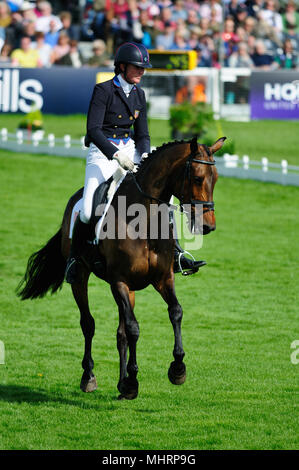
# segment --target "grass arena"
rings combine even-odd
[[[0,339],[5,347],[5,358],[0,365],[0,449],[60,449],[78,450],[89,449],[147,450],[154,449],[298,449],[298,389],[299,355],[294,348],[294,341],[299,340],[298,324],[299,188],[247,180],[219,177],[214,192],[217,227],[215,232],[204,238],[201,250],[192,254],[209,263],[197,274],[186,278],[176,274],[176,292],[183,309],[182,333],[186,355],[187,380],[181,387],[172,386],[167,377],[169,362],[172,358],[173,334],[166,305],[152,287],[136,293],[135,311],[140,327],[138,346],[140,388],[138,400],[118,402],[115,388],[119,366],[116,338],[118,313],[108,285],[92,275],[89,282],[90,306],[96,325],[93,348],[98,390],[91,394],[83,394],[79,387],[84,343],[79,321],[79,313],[67,283],[59,293],[40,300],[22,302],[15,296],[15,290],[24,273],[29,255],[41,247],[58,230],[67,200],[84,182],[84,163],[83,159],[14,153],[1,150],[0,155],[1,192]],[[278,122],[234,123],[221,121],[224,135],[235,140],[237,154],[245,153],[257,160],[264,156],[275,163],[284,158],[298,165],[297,122]],[[45,116],[45,131],[81,137],[85,129],[85,116]],[[158,146],[171,140],[167,121],[150,121],[152,145]],[[19,116],[2,116],[0,126],[15,131]]]

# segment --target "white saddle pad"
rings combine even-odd
[[[108,191],[108,200],[106,205],[102,216],[98,222],[96,226],[95,235],[95,241],[99,240],[102,226],[106,214],[110,206],[113,199],[115,193],[119,187],[127,173],[120,169],[118,169],[122,171],[118,171],[114,174],[114,178],[112,182]],[[74,205],[72,212],[70,224],[69,238],[71,239],[74,225],[76,218],[79,214],[80,210],[82,210],[82,205],[83,197]]]

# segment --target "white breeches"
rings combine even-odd
[[[80,218],[83,223],[88,223],[91,217],[92,211],[93,195],[97,188],[102,182],[106,181],[118,170],[119,166],[118,162],[115,160],[110,160],[91,142],[86,161],[86,166],[84,190],[83,194],[82,209],[80,212]],[[126,150],[129,157],[137,164],[140,162],[140,157],[135,147],[134,140],[130,139],[125,144],[121,139],[119,144],[112,142],[116,149],[121,149]]]

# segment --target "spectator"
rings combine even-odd
[[[249,16],[251,16],[257,19],[261,18],[260,17],[260,13],[263,8],[265,2],[263,1],[265,0],[253,0],[251,1],[246,1],[247,9],[248,7],[248,12]]]
[[[248,48],[246,43],[244,42],[239,42],[237,46],[237,51],[233,52],[229,58],[228,59],[228,66],[237,68],[241,67],[248,68],[253,68],[254,64],[248,52]]]
[[[160,16],[162,24],[161,25],[161,29],[164,30],[167,24],[167,28],[169,25],[174,29],[176,29],[177,24],[172,18],[172,10],[169,8],[163,8],[163,9],[161,12]]]
[[[133,6],[131,2],[124,0],[116,0],[110,4],[109,16],[111,27],[111,31],[114,37],[114,41],[116,49],[121,43],[128,41],[132,41],[133,37],[132,28],[132,14],[131,7]]]
[[[140,15],[142,12],[146,12],[150,20],[155,16],[159,15],[160,13],[160,9],[153,1],[149,0],[139,0],[138,3],[138,8],[140,12]]]
[[[207,18],[211,21],[212,14],[212,10],[215,10],[216,14],[216,20],[218,23],[222,23],[223,19],[223,17],[222,6],[220,5],[218,0],[204,0],[201,4],[199,8],[199,13],[201,18]]]
[[[41,67],[42,65],[39,55],[38,50],[31,48],[31,39],[27,36],[22,36],[20,48],[14,50],[11,55],[12,63],[13,66],[16,66],[32,68]]]
[[[282,14],[283,30],[285,33],[290,29],[294,29],[296,33],[299,33],[299,14],[296,10],[296,5],[294,1],[289,1],[286,6],[286,11]]]
[[[165,28],[164,31],[159,34],[156,38],[156,48],[160,50],[169,50],[173,44],[174,40],[174,30],[173,26],[169,23],[170,24],[165,24]]]
[[[170,46],[170,50],[175,50],[179,51],[180,50],[182,51],[187,50],[191,50],[191,48],[185,38],[183,33],[177,30],[178,31],[175,31],[172,45]]]
[[[42,32],[37,32],[35,36],[35,40],[32,44],[32,48],[37,50],[39,54],[42,66],[45,67],[50,67],[51,65],[50,57],[52,49],[50,45],[49,44],[45,42],[45,34]]]
[[[240,26],[244,26],[246,19],[247,17],[248,19],[248,11],[246,5],[241,3],[242,4],[239,4],[236,10],[235,26],[237,27]]]
[[[275,57],[275,61],[279,66],[279,68],[288,69],[292,69],[297,68],[298,64],[298,56],[296,51],[294,51],[293,47],[292,42],[289,38],[284,41],[283,50]]]
[[[294,50],[299,51],[299,33],[296,33],[295,29],[293,28],[289,28],[284,34],[284,40],[289,39],[291,40],[293,47]]]
[[[225,65],[227,65],[227,61],[229,56],[235,51],[238,50],[236,46],[239,39],[235,32],[235,24],[232,17],[227,17],[224,24],[224,29],[221,38],[222,38],[222,42],[224,57],[224,61]]]
[[[78,48],[78,43],[77,41],[72,39],[69,43],[69,52],[63,55],[60,59],[56,59],[55,64],[56,65],[72,66],[72,67],[76,68],[80,68],[83,64],[84,62],[83,57],[81,53]]]
[[[207,55],[208,54],[203,54],[203,50],[205,49],[203,45],[199,44],[196,50],[197,54],[197,67],[212,67],[212,58],[211,54]]]
[[[72,16],[70,12],[68,11],[62,11],[59,15],[60,20],[62,24],[62,28],[61,28],[60,32],[64,32],[68,35],[71,40],[73,39],[79,41],[80,39],[80,26],[78,25],[74,25],[72,22]]]
[[[93,53],[92,57],[88,60],[88,65],[94,67],[98,67],[109,66],[111,62],[108,55],[106,51],[106,45],[104,41],[100,39],[98,39],[93,42],[93,50],[92,48]]]
[[[0,1],[0,27],[2,28],[6,28],[11,24],[12,20],[11,10],[8,4],[4,1]]]
[[[190,35],[188,41],[188,45],[189,45],[191,49],[196,50],[198,50],[197,49],[199,45],[199,40],[201,33],[201,31],[199,27],[192,27],[190,30]]]
[[[182,0],[174,0],[174,4],[171,9],[171,21],[176,22],[180,19],[186,21],[188,16],[184,3],[186,3]]]
[[[49,24],[49,30],[47,33],[43,33],[45,34],[45,43],[50,45],[52,48],[57,45],[59,39],[60,33],[57,29],[57,25],[55,21],[53,20],[51,20]]]
[[[1,50],[0,57],[0,64],[2,67],[9,66],[10,66],[12,61],[10,56],[12,49],[12,48],[11,44],[7,43],[4,43]]]
[[[36,30],[39,31],[44,32],[45,34],[49,32],[50,30],[50,22],[54,22],[56,31],[60,30],[62,28],[62,24],[61,21],[58,16],[52,14],[52,7],[50,3],[46,1],[44,1],[39,3],[39,9],[41,13],[41,16],[37,18],[36,23]]]
[[[264,8],[260,11],[260,15],[259,18],[265,21],[274,31],[278,36],[280,38],[282,37],[283,25],[281,14],[277,12],[278,6],[278,4],[273,0],[267,0],[265,4],[265,8]]]
[[[22,15],[23,19],[23,24],[27,22],[36,22],[37,18],[34,8],[34,4],[29,2],[25,0],[20,7],[20,9],[19,10]]]
[[[145,9],[140,11],[139,20],[140,27],[142,32],[142,36],[141,41],[144,46],[148,49],[152,49],[153,48],[155,43],[155,39],[159,32],[156,27],[155,29],[154,26],[154,20],[150,18],[148,13]]]
[[[188,12],[187,16],[186,23],[189,28],[195,27],[199,27],[200,23],[200,19],[199,15],[197,11],[193,9],[190,9]]]
[[[269,70],[274,69],[273,64],[274,60],[272,56],[266,52],[266,49],[263,41],[261,40],[257,40],[255,46],[255,51],[251,57],[253,61],[255,67],[260,69]]]
[[[200,18],[200,24],[199,24],[201,31],[201,33],[204,37],[204,35],[208,35],[212,34],[212,31],[210,27],[210,22],[208,18]]]
[[[207,100],[205,92],[206,86],[205,79],[202,77],[194,76],[190,76],[186,78],[185,83],[182,87],[177,90],[175,98],[175,102],[178,103],[190,102],[193,104],[200,102],[206,102]]]
[[[23,31],[23,35],[30,37],[31,41],[35,41],[36,28],[35,23],[34,21],[30,20],[24,24]]]
[[[62,58],[62,57],[70,52],[70,46],[69,42],[70,42],[68,35],[64,33],[60,33],[57,45],[53,47],[50,58],[51,64],[54,64]]]

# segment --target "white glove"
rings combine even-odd
[[[123,150],[119,150],[113,154],[113,159],[117,160],[120,166],[126,170],[128,170],[132,171],[134,169],[134,165],[133,161],[129,158],[128,154]]]

